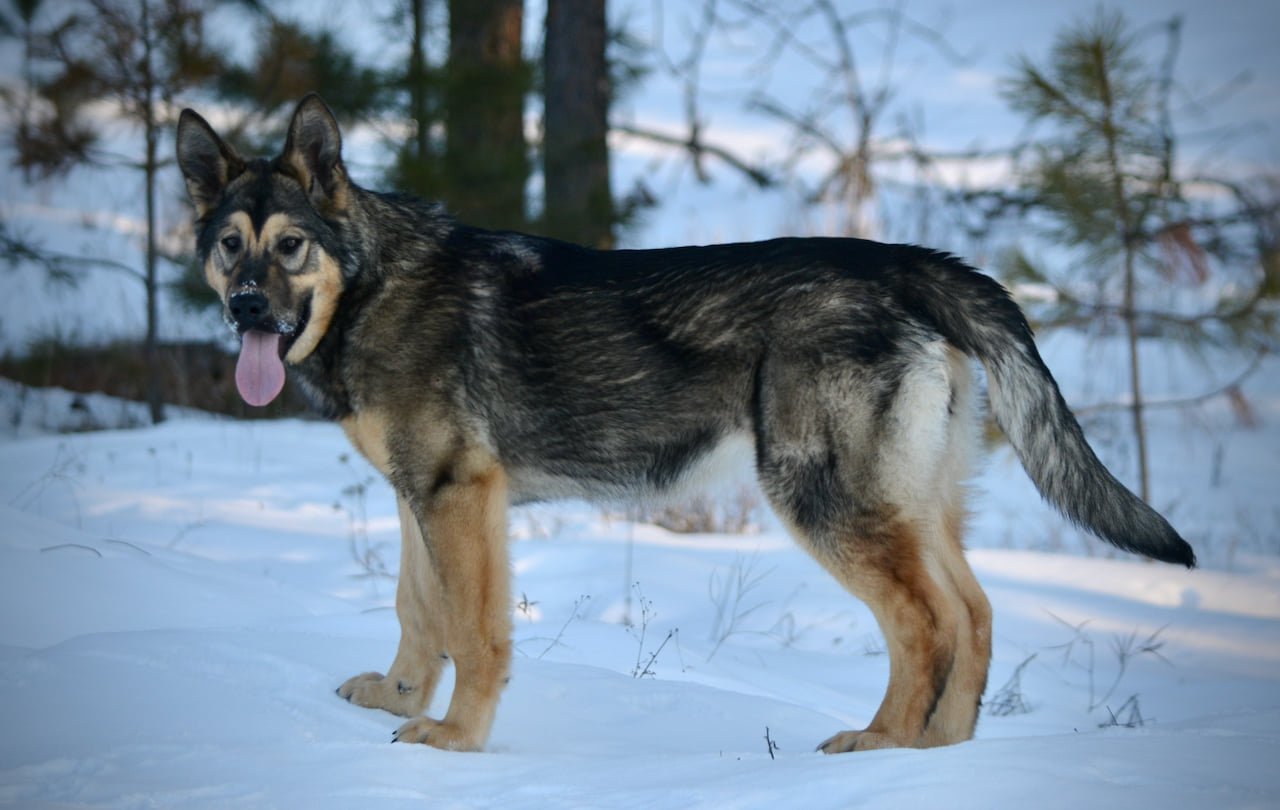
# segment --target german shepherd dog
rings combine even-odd
[[[818,747],[825,752],[953,744],[971,738],[987,677],[991,643],[991,607],[963,555],[964,482],[976,440],[976,397],[970,357],[986,367],[991,410],[1041,494],[1068,518],[1121,549],[1193,567],[1195,553],[1165,520],[1117,481],[1098,461],[1036,349],[1027,321],[1001,285],[951,256],[914,246],[835,238],[800,238],[674,249],[598,251],[529,235],[467,228],[429,202],[357,187],[344,168],[339,127],[327,106],[313,94],[297,106],[282,153],[274,159],[244,160],[192,109],[181,113],[176,152],[194,210],[199,261],[242,345],[235,378],[246,402],[263,405],[279,394],[288,369],[320,414],[339,423],[357,449],[387,478],[398,496],[403,554],[396,600],[402,638],[388,673],[357,674],[336,690],[347,701],[409,717],[395,739],[460,751],[484,747],[510,670],[512,625],[506,513],[509,504],[570,496],[611,501],[649,497],[677,489],[725,441],[751,441],[760,488],[798,542],[875,614],[891,656],[884,701],[865,729],[837,733]],[[423,716],[449,657],[456,667],[456,686],[443,719]]]

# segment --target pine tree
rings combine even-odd
[[[386,178],[386,186],[431,199],[444,199],[448,196],[444,176],[444,85],[447,69],[439,59],[432,59],[432,51],[447,52],[447,24],[444,0],[402,0],[388,22],[394,36],[408,38],[408,58],[402,71],[392,71],[387,78],[391,95],[387,106],[412,127],[408,138],[391,145],[394,157]]]
[[[149,364],[155,363],[158,331],[159,267],[156,178],[165,162],[158,148],[171,123],[167,118],[176,98],[188,89],[214,78],[223,67],[217,50],[209,47],[204,36],[204,18],[210,4],[197,0],[86,0],[48,8],[48,24],[37,26],[41,3],[27,2],[17,4],[23,21],[27,73],[14,141],[17,163],[29,179],[42,182],[61,176],[75,166],[122,166],[97,148],[100,129],[87,122],[86,108],[93,102],[110,101],[117,117],[135,126],[142,138],[141,154],[122,164],[143,174],[145,225],[144,267],[140,275],[146,292],[146,329],[143,349]],[[154,379],[149,381],[147,399],[154,422],[165,417],[159,387]]]
[[[543,60],[544,108],[543,159],[544,181],[543,229],[551,236],[595,247],[608,248],[613,246],[614,209],[609,179],[608,114],[611,92],[606,50],[608,38],[604,0],[549,0],[546,12],[546,29]]]
[[[449,52],[444,98],[445,145],[443,166],[444,200],[465,222],[484,227],[517,229],[526,227],[525,188],[531,165],[524,133],[524,101],[531,84],[531,72],[522,54],[523,4],[520,0],[449,0]]]
[[[1140,344],[1144,338],[1165,338],[1195,352],[1210,344],[1266,347],[1257,336],[1275,333],[1265,311],[1256,306],[1267,286],[1266,253],[1274,254],[1276,241],[1265,236],[1276,209],[1259,203],[1243,185],[1182,176],[1177,158],[1178,141],[1169,112],[1180,27],[1177,19],[1164,26],[1166,51],[1157,62],[1144,57],[1145,40],[1121,14],[1099,11],[1094,17],[1059,34],[1045,64],[1022,57],[1004,92],[1013,109],[1047,132],[1027,150],[1020,189],[1014,195],[1000,195],[999,210],[1018,214],[1020,226],[1067,250],[1066,262],[1039,264],[1020,251],[1008,265],[1013,281],[1030,281],[1053,289],[1052,303],[1037,310],[1041,327],[1118,325],[1124,335],[1128,365],[1128,403],[1141,497],[1150,499],[1145,414],[1148,398],[1143,386]],[[1231,204],[1188,193],[1192,180],[1237,189]]]
[[[361,61],[361,55],[331,29],[315,28],[292,20],[274,17],[265,19],[263,27],[258,29],[256,47],[246,63],[226,65],[211,88],[222,101],[228,102],[239,112],[233,124],[223,129],[223,135],[248,154],[268,154],[279,149],[290,115],[301,98],[311,92],[321,92],[326,103],[343,123],[351,123],[377,115],[389,105],[388,78],[381,71]]]

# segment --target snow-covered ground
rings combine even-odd
[[[1078,553],[1003,450],[995,453],[978,482],[971,560],[996,609],[995,652],[984,714],[974,741],[946,749],[881,751],[826,757],[812,749],[833,732],[867,723],[888,679],[882,640],[868,611],[845,594],[761,512],[746,534],[680,535],[580,504],[541,505],[512,511],[517,660],[487,751],[471,755],[389,743],[400,718],[344,703],[333,691],[348,676],[389,665],[398,637],[393,600],[398,538],[393,497],[332,425],[310,422],[242,423],[186,416],[156,428],[59,435],[22,435],[0,443],[0,804],[13,807],[350,808],[430,806],[531,808],[1040,807],[1280,807],[1280,556],[1276,552],[1276,397],[1261,396],[1259,428],[1189,431],[1173,416],[1155,415],[1156,492],[1208,564],[1199,571]],[[68,406],[56,393],[30,391],[22,402],[56,415]],[[1212,477],[1199,440],[1226,446],[1224,472]],[[432,711],[441,712],[450,684],[446,681]],[[1076,554],[1028,550],[1059,544]]]

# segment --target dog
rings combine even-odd
[[[320,415],[339,423],[355,447],[388,479],[397,496],[403,543],[396,603],[402,638],[388,672],[356,675],[336,690],[349,702],[409,717],[394,738],[454,750],[482,749],[510,670],[512,617],[506,514],[508,505],[567,496],[616,502],[678,490],[725,441],[749,440],[760,488],[797,541],[874,613],[889,648],[890,676],[883,702],[865,729],[839,732],[818,747],[825,752],[954,744],[972,737],[987,678],[991,644],[991,607],[964,557],[965,482],[978,431],[972,359],[985,366],[991,411],[1041,494],[1070,520],[1123,550],[1193,567],[1195,552],[1164,519],[1116,480],[1095,456],[1039,354],[1024,315],[999,283],[949,255],[919,247],[840,238],[799,238],[672,249],[599,251],[524,234],[481,230],[458,223],[435,203],[356,186],[344,166],[339,125],[320,97],[300,101],[278,158],[245,160],[192,109],[181,112],[176,153],[194,211],[198,260],[241,344],[235,379],[248,404],[267,404],[292,376]],[[442,719],[423,717],[448,658],[456,667],[455,691]]]

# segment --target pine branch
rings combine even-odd
[[[142,272],[127,264],[103,257],[82,256],[47,250],[24,238],[12,235],[4,222],[0,220],[0,258],[12,267],[24,262],[32,263],[42,268],[51,281],[73,285],[79,282],[78,271],[95,267],[125,274],[140,282],[146,280]]]

